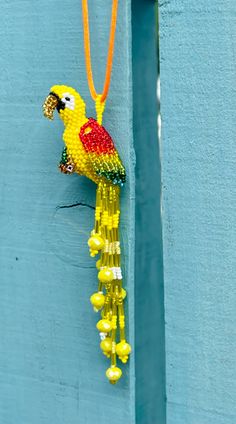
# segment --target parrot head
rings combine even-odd
[[[65,125],[75,122],[76,123],[82,123],[86,120],[85,109],[85,103],[77,91],[71,87],[63,85],[54,85],[51,89],[49,94],[45,100],[43,107],[44,116],[52,120],[54,111],[56,108],[60,117]]]

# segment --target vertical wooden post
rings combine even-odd
[[[133,35],[133,108],[134,141],[136,156],[136,217],[135,248],[136,267],[135,281],[136,353],[136,401],[137,423],[142,424],[165,424],[165,360],[164,337],[163,280],[160,204],[160,189],[161,185],[160,176],[160,163],[157,130],[157,74],[158,70],[157,53],[157,6],[154,1],[134,0],[132,9]]]
[[[236,5],[235,0],[221,1],[201,0],[196,2],[179,0],[171,1],[159,1],[160,20],[162,144],[163,227],[166,337],[166,368],[167,424],[234,424],[236,420],[235,397],[236,391],[235,384],[236,378],[235,355],[236,342],[235,333],[235,285],[236,265],[235,232],[235,200],[236,126],[235,122],[236,104],[235,90],[236,72],[236,27],[235,23]]]

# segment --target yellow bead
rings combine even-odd
[[[96,292],[98,293],[94,293],[90,298],[90,301],[93,306],[98,310],[102,308],[104,306],[105,298],[104,294],[100,292]]]
[[[119,357],[121,357],[129,355],[131,351],[131,346],[124,340],[122,341],[116,345],[116,352]]]
[[[96,234],[89,238],[88,243],[88,247],[89,245],[90,249],[98,251],[102,249],[104,245],[104,241],[103,240],[99,234]]]
[[[105,339],[101,341],[100,346],[100,347],[104,354],[105,353],[110,353],[112,348],[112,342],[110,337],[106,337]]]
[[[127,363],[129,356],[127,355],[123,356],[121,356],[118,358],[122,361],[121,362],[125,364],[126,363]]]
[[[114,275],[111,269],[107,267],[106,267],[102,269],[101,269],[98,274],[98,279],[103,283],[108,283],[113,281],[114,277]]]
[[[106,319],[101,319],[103,320],[98,321],[97,326],[96,324],[97,329],[101,332],[107,333],[111,331],[112,329],[112,325],[110,321]]]
[[[106,372],[106,375],[109,380],[112,384],[114,384],[119,380],[122,375],[122,370],[119,368],[115,366],[111,366],[113,367],[108,368]]]
[[[99,259],[96,263],[96,268],[99,269],[100,269],[101,265],[101,259]]]
[[[122,297],[123,301],[124,300],[126,296],[126,294],[127,294],[125,289],[123,287],[122,289],[121,293]]]

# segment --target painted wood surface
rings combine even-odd
[[[0,424],[102,424],[135,423],[134,355],[123,371],[124,377],[117,386],[111,387],[104,376],[108,363],[99,349],[99,340],[96,328],[97,317],[92,311],[89,298],[96,288],[96,272],[93,259],[88,255],[87,238],[93,224],[93,210],[89,207],[95,204],[95,186],[83,177],[62,175],[56,170],[62,148],[62,124],[58,118],[52,123],[45,120],[42,115],[41,105],[51,86],[56,83],[64,83],[74,86],[88,102],[88,116],[94,113],[87,86],[84,63],[81,12],[81,2],[76,0],[7,1],[3,0],[1,4],[0,28],[1,38],[0,72],[1,95],[0,115],[1,183],[1,255],[0,259],[1,275],[0,308],[1,312],[0,329]],[[132,140],[131,42],[131,13],[129,1],[120,0],[118,27],[112,81],[104,124],[113,136],[128,173],[128,181],[122,193],[122,214],[121,231],[122,243],[125,248],[123,263],[128,299],[127,307],[130,343],[134,345],[134,167]],[[104,76],[111,7],[111,2],[96,1],[90,2],[92,53],[96,85],[101,91]],[[72,206],[82,202],[85,206]]]
[[[136,355],[136,410],[137,424],[165,424],[165,354],[164,331],[163,273],[162,258],[162,245],[160,207],[160,164],[157,131],[157,112],[158,108],[156,91],[158,66],[157,59],[157,13],[155,1],[134,0],[132,9],[133,69],[133,97],[134,129],[134,144],[136,155],[136,222],[135,241],[136,245],[135,254],[135,279]]]
[[[236,222],[235,208],[236,194],[235,170],[236,160],[236,98],[235,94],[236,74],[236,2],[232,0],[200,0],[196,2],[185,0],[159,0],[160,22],[162,145],[163,222],[166,341],[167,424],[236,424],[236,341],[235,324],[236,296],[235,287],[236,263],[235,234]]]

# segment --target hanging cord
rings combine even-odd
[[[108,50],[106,68],[105,79],[102,94],[98,94],[95,88],[94,83],[92,67],[91,59],[90,38],[89,21],[88,4],[88,0],[82,0],[82,13],[83,17],[84,39],[84,47],[86,68],[88,83],[91,95],[91,96],[95,102],[96,109],[98,121],[102,122],[102,116],[104,111],[105,105],[105,101],[107,97],[110,85],[111,76],[113,60],[114,47],[116,27],[118,6],[118,0],[113,0],[112,9],[110,31],[109,43]]]

